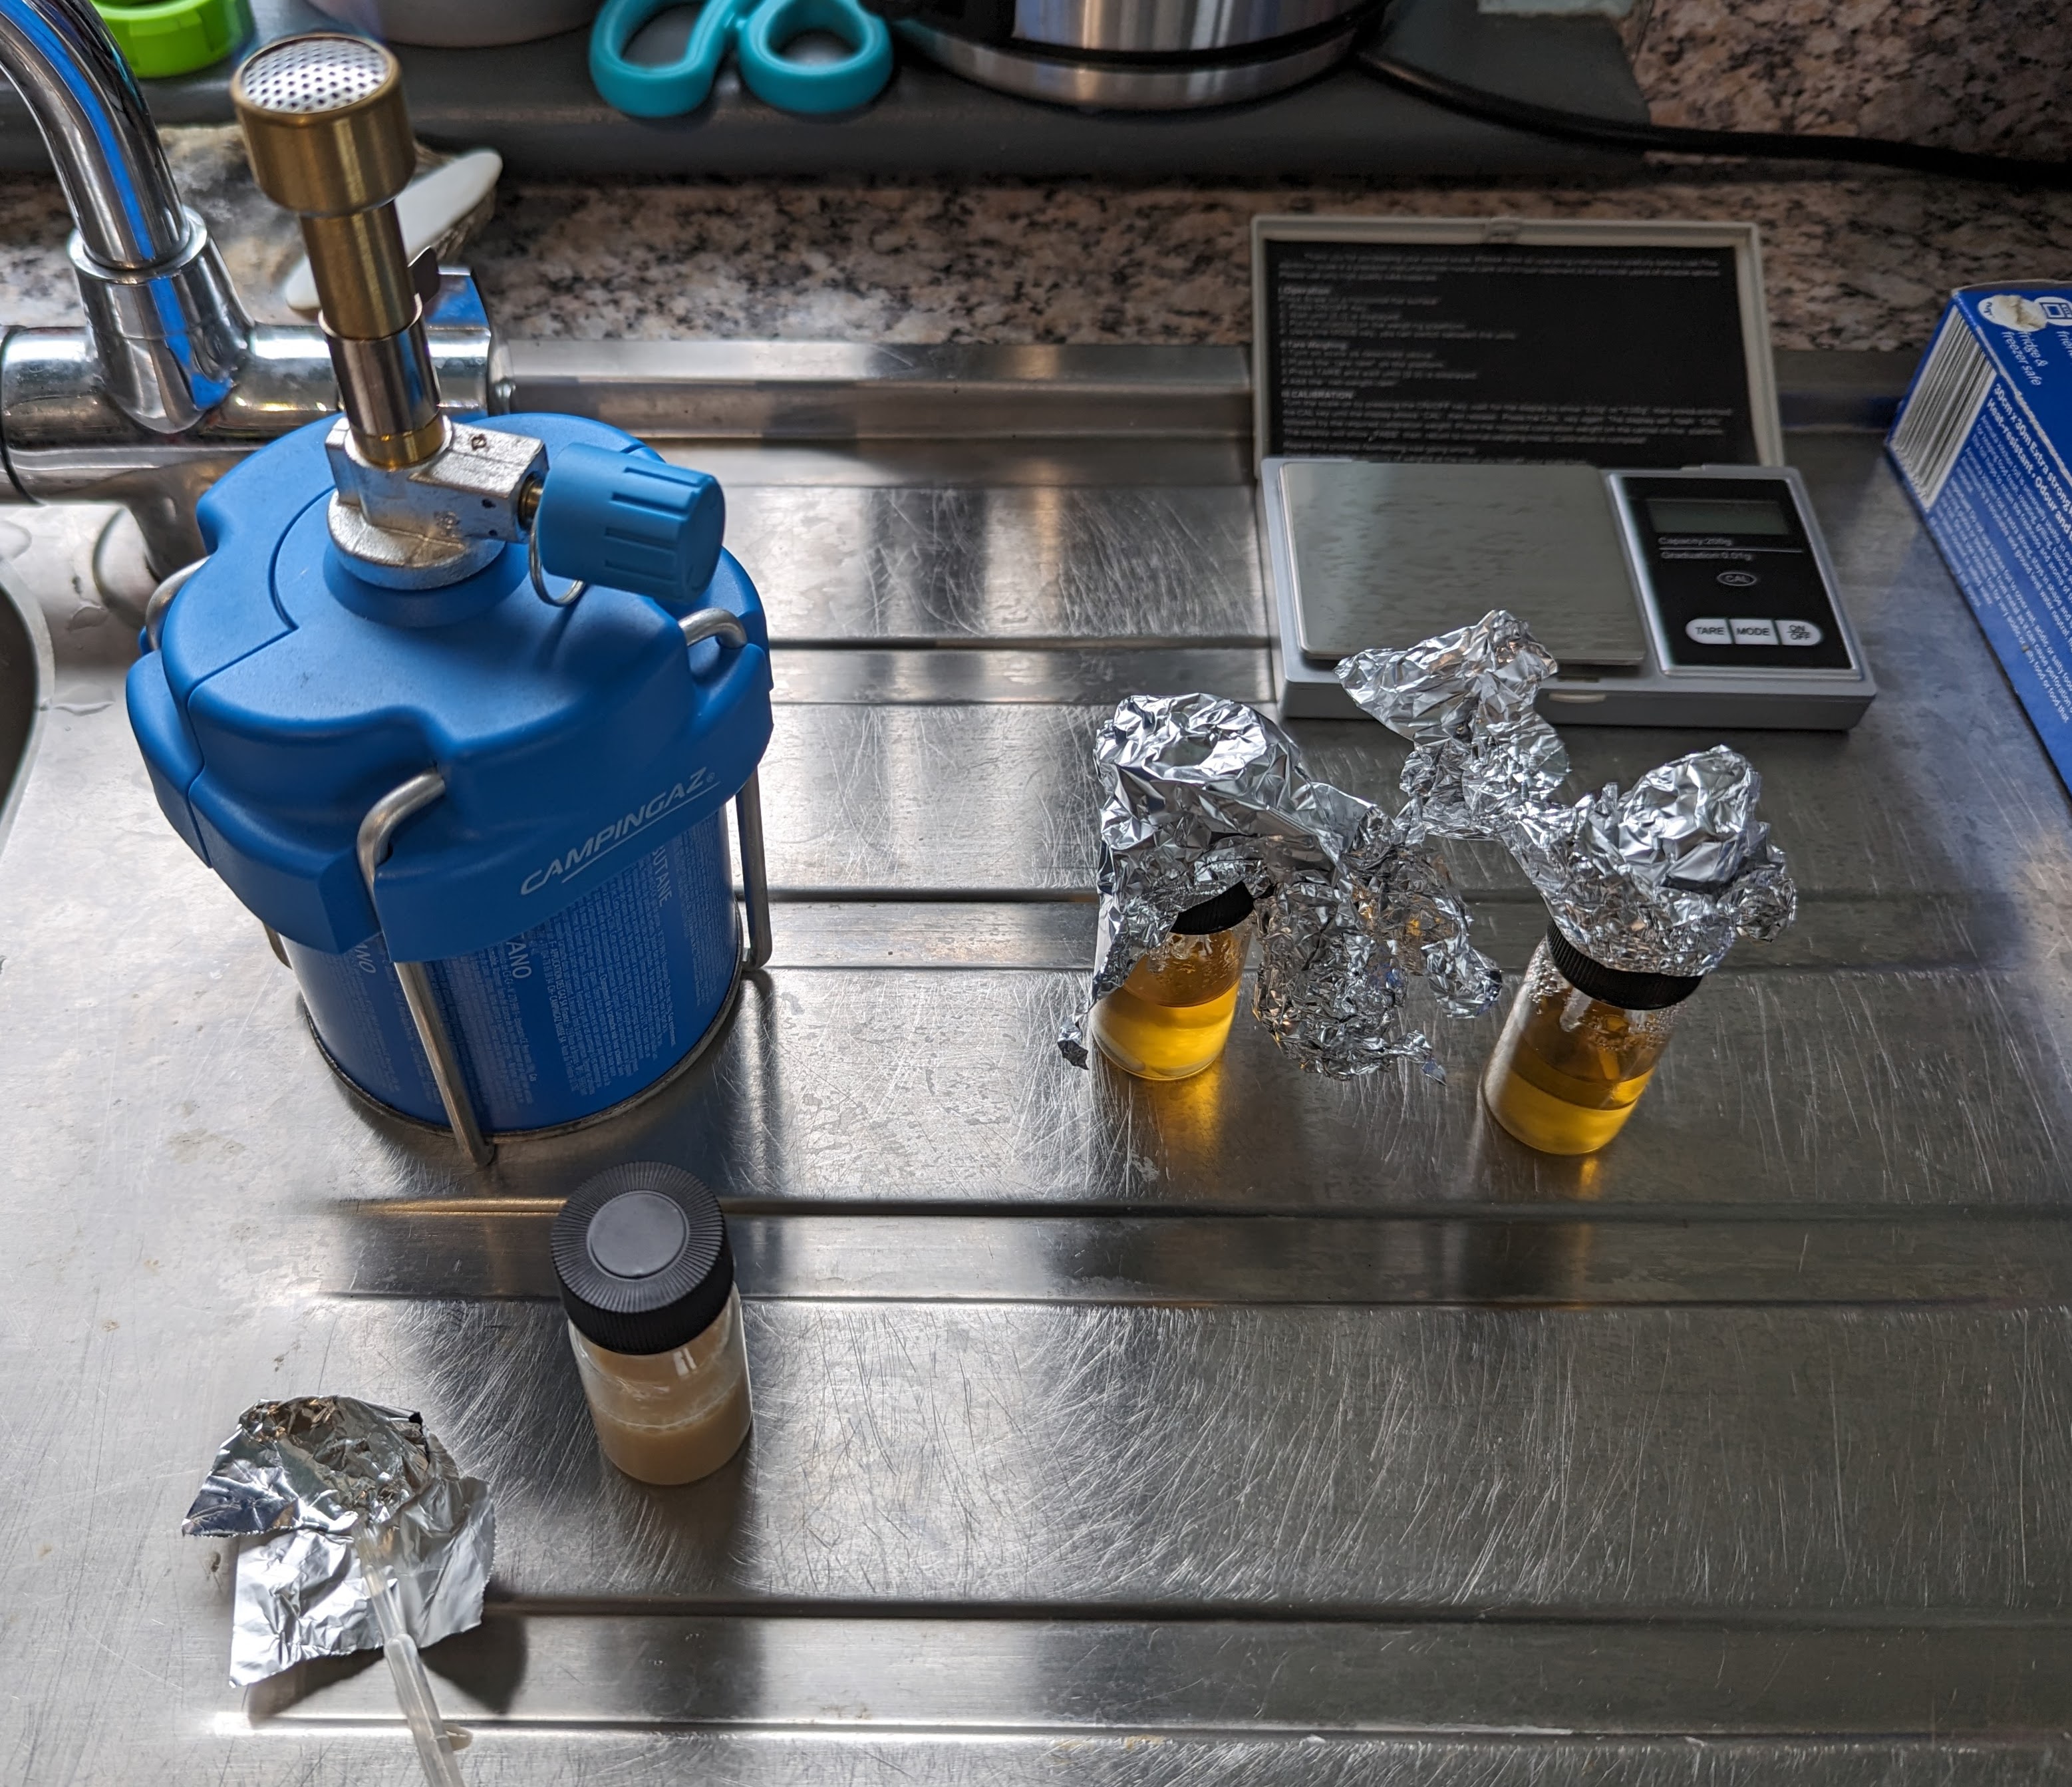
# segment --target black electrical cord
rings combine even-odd
[[[1933,175],[2057,190],[2072,189],[2072,163],[1991,155],[1877,138],[1766,132],[1715,130],[1606,119],[1496,94],[1396,59],[1377,48],[1360,52],[1357,64],[1387,84],[1465,115],[1555,137],[1637,150],[1701,155],[1865,163]]]

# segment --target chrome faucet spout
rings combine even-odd
[[[121,272],[146,272],[178,258],[187,245],[188,224],[167,162],[138,84],[89,0],[0,0],[0,68],[32,111],[50,150],[85,254],[101,268]]]
[[[188,429],[223,401],[247,354],[250,325],[203,222],[183,206],[138,84],[89,0],[0,0],[0,68],[32,111],[50,150],[76,227],[69,248],[105,394],[145,430],[167,434]]]

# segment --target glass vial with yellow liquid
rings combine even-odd
[[[1532,957],[1483,1077],[1482,1093],[1493,1117],[1514,1138],[1541,1152],[1573,1155],[1594,1153],[1613,1140],[1631,1115],[1673,1033],[1679,1007],[1702,984],[1703,978],[1609,970],[1574,948],[1552,927]]]
[[[1124,983],[1093,1006],[1088,1032],[1104,1056],[1121,1069],[1141,1078],[1166,1081],[1184,1079],[1202,1072],[1220,1057],[1231,1027],[1252,931],[1253,896],[1241,882],[1214,899],[1180,913],[1166,943],[1139,959]]]

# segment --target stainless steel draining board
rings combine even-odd
[[[1090,945],[1087,739],[1120,686],[1270,686],[1243,455],[1194,439],[931,451],[910,443],[682,447],[732,476],[733,542],[769,596],[783,704],[765,780],[779,947],[709,1065],[618,1128],[507,1151],[493,1178],[468,1177],[440,1135],[366,1117],[318,1061],[259,932],[155,813],[119,706],[125,632],[78,590],[84,521],[38,516],[0,576],[43,603],[58,646],[57,697],[0,871],[0,1203],[10,1272],[1,1324],[0,1777],[408,1784],[416,1768],[378,1663],[296,1671],[242,1700],[224,1684],[229,1558],[175,1530],[213,1443],[254,1397],[331,1387],[412,1404],[500,1492],[501,1552],[489,1620],[430,1657],[474,1782],[1204,1783],[2044,1783],[2072,1761],[2072,1232],[2065,1188],[2072,841],[2062,793],[1868,434],[1794,437],[1885,692],[1854,735],[1745,739],[1807,892],[1799,930],[1707,987],[1628,1134],[1594,1162],[1540,1159],[1491,1132],[1473,1092],[1492,1021],[1449,1033],[1449,1084],[1338,1086],[1295,1076],[1245,1030],[1215,1073],[1162,1089],[1071,1073],[1049,1046]],[[598,1463],[561,1336],[542,1240],[557,1198],[595,1164],[634,1151],[684,1159],[728,1194],[749,1301],[758,1427],[739,1463],[688,1491],[641,1490]],[[1398,760],[1377,728],[1302,727],[1319,771],[1379,793]],[[1538,925],[1516,878],[1464,851],[1495,953],[1516,967]],[[1572,731],[1583,780],[1628,775],[1703,738]]]

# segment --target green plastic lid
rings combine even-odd
[[[123,0],[94,0],[96,8],[134,74],[142,78],[159,78],[191,72],[225,58],[251,33],[253,27],[248,0],[147,0],[147,3],[123,3]]]

